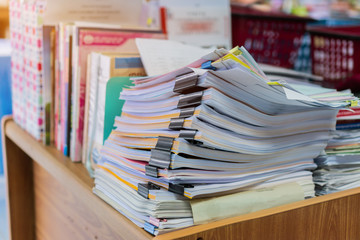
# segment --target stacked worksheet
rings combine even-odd
[[[324,153],[315,160],[318,165],[318,169],[314,173],[314,180],[316,184],[317,194],[321,195],[344,190],[360,186],[360,179],[359,181],[360,172],[360,108],[355,106],[348,109],[340,110],[337,119],[337,129],[332,138],[329,142]],[[355,100],[352,105],[357,105]]]
[[[256,199],[262,199],[262,205],[281,203],[280,199],[269,199],[276,195],[284,201],[292,196],[311,197],[315,195],[311,172],[316,166],[312,160],[323,151],[335,127],[338,109],[346,105],[342,102],[322,102],[302,94],[284,81],[270,81],[244,48],[235,48],[228,52],[222,49],[213,52],[202,58],[200,68],[185,67],[164,75],[135,80],[135,86],[121,91],[120,98],[125,100],[121,115],[115,119],[115,127],[102,149],[101,158],[96,160],[95,185],[94,192],[137,224],[154,234],[199,223],[199,205],[196,199],[217,196],[244,199],[243,194],[259,194],[258,188],[274,193]],[[219,213],[210,216],[208,220],[226,216]],[[290,194],[288,188],[299,192]],[[286,184],[296,184],[297,187],[290,187]],[[275,194],[276,190],[285,194]]]

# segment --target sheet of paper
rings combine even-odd
[[[300,84],[289,83],[293,88],[302,93],[309,96],[310,95],[327,94],[335,93],[336,91],[335,89],[325,88],[314,85],[315,86],[310,85]],[[337,93],[339,93],[338,91]]]
[[[164,74],[173,71],[189,64],[193,62],[212,51],[212,49],[204,49],[200,47],[189,45],[184,44],[179,42],[169,40],[147,39],[136,39],[136,44],[140,53],[142,61],[146,71],[149,76]]]
[[[302,187],[296,183],[287,183],[269,188],[265,188],[248,191],[217,197],[195,200],[190,200],[195,225],[196,224],[201,224],[229,217],[232,217],[273,207],[297,201],[304,200],[304,193]]]
[[[286,97],[290,100],[297,100],[313,102],[318,102],[318,101],[314,99],[300,93],[292,90],[288,88],[284,87],[283,86],[284,93],[285,91]]]

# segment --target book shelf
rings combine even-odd
[[[36,141],[27,133],[14,123],[10,117],[2,119],[3,135],[5,174],[7,181],[8,215],[10,226],[10,235],[12,240],[57,239],[154,239],[162,240],[169,239],[195,240],[216,239],[285,239],[358,239],[360,235],[358,224],[360,220],[360,187],[345,191],[289,204],[252,213],[180,230],[154,237],[142,230],[103,201],[92,193],[93,181],[82,164],[72,163],[69,158],[65,157],[53,147],[48,147]]]

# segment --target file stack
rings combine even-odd
[[[360,179],[359,181],[360,173],[360,107],[355,106],[348,109],[340,110],[337,116],[337,122],[336,131],[326,147],[324,154],[315,159],[318,166],[318,168],[314,173],[314,181],[316,184],[316,191],[317,195],[321,195],[344,190],[360,186]],[[356,105],[357,101],[353,99],[353,104]]]
[[[141,227],[154,234],[194,224],[193,214],[191,207],[192,199],[224,195],[294,182],[301,186],[305,198],[314,196],[314,186],[311,172],[316,166],[313,161],[325,147],[335,126],[338,109],[346,104],[340,103],[324,103],[302,94],[283,81],[269,81],[245,48],[235,48],[228,52],[222,49],[216,50],[188,66],[161,76],[137,79],[133,87],[124,90],[119,97],[125,101],[121,115],[115,119],[115,127],[102,149],[101,159],[97,160],[94,192]]]

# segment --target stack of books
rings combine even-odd
[[[186,67],[160,76],[136,79],[133,87],[122,90],[119,98],[125,100],[121,115],[115,119],[115,128],[105,142],[98,159],[94,159],[95,171],[95,193],[138,225],[153,234],[161,233],[166,231],[199,223],[196,205],[193,200],[217,196],[233,196],[239,192],[249,192],[255,189],[274,188],[294,182],[301,191],[301,199],[315,196],[311,170],[316,168],[313,159],[323,151],[335,128],[338,109],[345,106],[345,102],[322,102],[301,93],[284,81],[270,81],[245,49],[236,47],[230,51],[218,49]]]
[[[319,168],[314,173],[314,181],[316,184],[316,191],[317,195],[321,195],[353,188],[360,186],[360,182],[359,178],[360,174],[360,106],[354,106],[347,109],[342,109],[337,116],[336,132],[334,133],[327,146],[324,153],[315,160]],[[358,105],[358,100],[352,100],[353,105]]]
[[[43,103],[43,96],[44,90],[42,86],[44,79],[42,73],[43,66],[42,59],[43,52],[42,47],[43,43],[42,38],[43,31],[41,23],[45,6],[44,1],[25,1],[27,2],[10,1],[9,5],[10,17],[10,25],[12,56],[12,100],[13,114],[15,122],[25,129],[38,140],[44,139],[44,119],[45,111]]]
[[[83,19],[80,13],[69,20],[65,7],[57,9],[53,4],[46,5],[46,1],[36,0],[23,2],[16,0],[11,0],[10,5],[10,28],[12,49],[12,92],[14,120],[37,140],[47,145],[54,144],[56,148],[71,158],[75,162],[84,162],[87,150],[88,131],[93,132],[93,129],[88,129],[89,116],[88,109],[94,109],[94,105],[98,98],[90,103],[90,85],[93,86],[94,96],[99,96],[100,103],[104,102],[103,97],[105,93],[103,88],[97,93],[98,79],[99,73],[91,70],[101,68],[105,83],[113,76],[146,76],[135,41],[136,38],[152,38],[165,39],[166,35],[158,28],[135,25],[136,19],[140,13],[135,12],[130,26],[125,20],[123,26],[106,23],[97,23],[70,21],[72,19]],[[110,57],[111,61],[104,57],[98,58],[89,63],[91,52]],[[49,11],[58,17],[49,22]],[[133,7],[137,6],[141,10],[142,2],[132,4]],[[104,114],[101,108],[94,112],[99,115]],[[62,14],[65,19],[63,23],[60,17]],[[114,17],[112,12],[109,20]],[[81,1],[80,5],[88,3]]]
[[[58,150],[75,162],[88,162],[95,148],[95,153],[108,134],[104,134],[104,108],[106,87],[112,77],[146,76],[139,54],[135,39],[181,39],[181,41],[207,47],[218,45],[230,47],[230,6],[228,0],[196,1],[188,1],[179,5],[176,1],[124,1],[117,2],[106,0],[89,5],[87,0],[79,0],[74,3],[58,4],[54,2],[48,4],[42,0],[34,0],[28,1],[10,0],[10,29],[12,49],[12,91],[14,120],[37,140],[47,145],[55,145]],[[130,84],[129,80],[123,79],[121,85]],[[209,18],[215,10],[217,13],[215,17]],[[198,27],[205,28],[197,31]],[[195,29],[199,34],[194,34]]]
[[[84,144],[87,140],[87,135],[83,132],[88,130],[89,108],[93,109],[93,106],[90,107],[90,86],[97,85],[99,73],[93,73],[94,69],[98,69],[100,64],[107,65],[104,75],[113,70],[112,76],[130,76],[133,74],[139,74],[144,75],[145,73],[138,55],[135,42],[135,38],[162,38],[166,37],[160,32],[125,29],[114,26],[96,24],[74,23],[71,24],[61,23],[52,30],[54,37],[49,37],[52,41],[53,56],[55,65],[52,70],[50,64],[47,69],[51,73],[53,73],[54,79],[49,84],[54,90],[53,101],[49,98],[48,104],[53,103],[53,107],[45,121],[49,123],[50,128],[46,129],[47,136],[49,136],[49,141],[54,140],[55,146],[66,155],[76,162],[85,161],[85,156],[86,148]],[[97,52],[101,55],[106,55],[113,56],[113,64],[104,57],[99,60],[92,60],[96,57],[90,57],[92,52]],[[136,62],[136,66],[128,65],[127,61]],[[110,77],[104,81],[108,81],[111,76],[106,74],[105,78]],[[128,69],[124,71],[117,71],[117,69]]]

